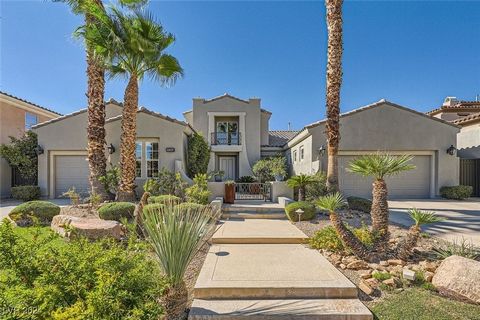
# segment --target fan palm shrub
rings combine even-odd
[[[388,194],[387,185],[385,181],[385,177],[396,175],[402,172],[414,169],[416,167],[409,162],[414,158],[409,155],[394,156],[387,154],[377,153],[362,156],[351,161],[347,170],[365,177],[374,177],[372,193],[372,205],[371,209],[372,229],[373,233],[379,235],[378,241],[374,248],[381,252],[385,252],[388,246],[389,234],[388,226],[389,224],[389,212],[387,198]]]
[[[97,5],[93,4],[89,6],[89,12],[100,22],[95,24],[88,24],[81,28],[78,33],[84,37],[88,45],[93,48],[97,60],[102,62],[110,77],[122,76],[128,78],[128,83],[125,90],[122,117],[122,126],[120,156],[121,177],[116,200],[125,201],[135,201],[135,183],[136,169],[135,164],[136,118],[138,107],[139,83],[146,76],[166,86],[173,85],[179,77],[183,76],[183,70],[175,57],[165,52],[175,41],[173,34],[167,33],[159,23],[155,22],[150,14],[138,11],[127,13],[113,7],[107,12]]]
[[[316,202],[316,204],[320,209],[328,211],[330,220],[345,247],[348,247],[354,254],[360,258],[365,259],[370,259],[370,255],[369,251],[362,243],[353,233],[350,229],[348,229],[339,216],[337,212],[340,209],[346,206],[346,201],[340,193],[336,192],[327,195],[319,198]]]
[[[294,176],[287,180],[287,185],[291,188],[296,189],[294,188],[298,188],[298,201],[304,201],[305,199],[305,192],[306,186],[315,182],[315,178],[312,176],[307,175],[303,174],[299,174],[301,175]]]
[[[414,225],[410,227],[408,233],[404,239],[399,243],[396,249],[396,256],[400,259],[406,260],[411,254],[419,239],[421,231],[421,226],[427,224],[443,221],[444,219],[435,215],[435,212],[427,211],[423,211],[415,208],[408,210],[409,216],[415,221]]]
[[[146,208],[143,213],[144,225],[148,238],[152,244],[156,254],[162,271],[169,280],[169,287],[162,298],[162,302],[165,309],[167,320],[181,319],[184,315],[188,299],[188,292],[184,280],[184,276],[188,266],[194,257],[210,234],[214,227],[218,216],[218,212],[213,212],[211,207],[190,207],[189,209],[171,204],[165,204],[164,206],[153,208]]]

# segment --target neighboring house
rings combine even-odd
[[[457,155],[460,159],[460,184],[473,186],[474,196],[480,196],[480,101],[461,101],[453,97],[447,97],[442,106],[427,113],[429,115],[433,117],[443,119],[451,122],[461,127],[461,129],[457,136]]]
[[[271,116],[271,112],[261,108],[261,98],[252,98],[245,100],[234,97],[228,94],[210,99],[197,98],[193,99],[193,109],[183,113],[188,123],[192,124],[193,128],[204,135],[211,147],[211,153],[210,162],[208,167],[209,171],[224,171],[226,180],[234,180],[243,176],[252,175],[252,166],[263,156],[271,155],[277,152],[282,152],[282,148],[270,144],[271,136],[269,132],[269,120]]]
[[[10,143],[10,136],[19,138],[35,124],[60,116],[60,114],[51,110],[30,102],[11,95],[4,92],[0,92],[0,144],[6,144]],[[0,198],[9,197],[11,187],[21,183],[21,175],[10,167],[5,159],[0,158]]]
[[[389,198],[427,198],[439,195],[440,186],[458,184],[459,176],[458,170],[459,164],[458,158],[445,152],[451,145],[456,146],[456,136],[459,131],[459,127],[440,119],[435,119],[413,110],[384,100],[340,115],[340,141],[338,162],[339,168],[339,180],[340,188],[345,195],[352,195],[366,197],[371,197],[373,178],[365,178],[347,171],[349,162],[360,155],[369,154],[379,151],[394,154],[409,154],[414,156],[412,163],[417,167],[412,170],[387,179]],[[325,130],[326,119],[306,126],[293,139],[289,140],[286,146],[287,158],[291,164],[291,174],[305,173],[309,174],[321,170],[326,171],[327,165],[327,156]]]
[[[39,156],[39,170],[38,183],[41,188],[42,195],[52,198],[60,196],[74,185],[78,193],[88,194],[89,186],[89,171],[87,157],[87,108],[43,123],[32,128],[38,134],[39,144],[44,148],[44,154]],[[180,170],[186,156],[186,137],[194,131],[187,123],[141,108],[137,114],[137,145],[136,149],[137,165],[137,173],[136,184],[140,189],[147,178],[156,177],[163,166],[170,170]],[[106,147],[107,161],[113,165],[118,165],[120,153],[121,122],[123,105],[112,99],[106,103]]]

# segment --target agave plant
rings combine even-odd
[[[444,219],[440,217],[436,216],[435,212],[428,211],[424,211],[414,208],[408,211],[409,216],[414,220],[415,224],[411,226],[408,233],[404,239],[398,245],[396,249],[396,256],[401,259],[406,260],[411,254],[413,249],[416,245],[420,236],[421,230],[420,226],[427,224],[443,221]]]
[[[188,292],[184,280],[184,276],[188,266],[196,254],[203,245],[205,240],[213,229],[219,213],[213,211],[212,207],[191,207],[187,208],[170,204],[166,205],[144,210],[143,215],[143,222],[149,240],[152,244],[159,261],[160,267],[164,274],[169,279],[170,287],[162,298],[162,302],[166,313],[165,319],[170,320],[183,318],[187,306],[188,296]]]
[[[355,255],[363,259],[369,260],[370,256],[369,252],[361,242],[345,225],[342,221],[336,211],[341,208],[346,206],[346,201],[341,194],[337,192],[319,198],[316,202],[317,207],[324,210],[328,211],[329,213],[330,220],[340,238],[345,246],[349,248]]]
[[[372,221],[372,232],[380,236],[374,248],[380,252],[385,252],[387,248],[389,237],[389,232],[388,228],[389,222],[389,212],[387,198],[388,193],[387,189],[387,185],[384,178],[389,176],[396,175],[404,171],[412,170],[416,167],[409,162],[414,158],[409,155],[405,155],[395,156],[387,154],[378,153],[362,156],[353,160],[349,165],[348,171],[359,174],[363,176],[371,176],[375,179],[373,183],[371,215]]]
[[[295,176],[287,180],[287,185],[291,188],[298,188],[298,201],[304,201],[305,199],[305,190],[306,186],[314,182],[316,182],[315,181],[314,177],[308,175],[302,174]]]

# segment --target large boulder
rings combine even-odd
[[[63,215],[58,215],[52,218],[51,229],[63,236],[68,238],[81,237],[85,237],[89,239],[94,240],[105,237],[110,237],[120,240],[125,234],[125,228],[119,222],[111,220],[106,220],[95,218],[86,218]]]
[[[449,296],[456,299],[470,302],[480,304],[480,262],[470,259],[458,256],[451,256],[446,258],[437,269],[435,275],[433,276],[432,283],[441,294]]]

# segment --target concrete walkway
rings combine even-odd
[[[193,320],[218,319],[240,319],[246,317],[257,319],[306,319],[363,320],[372,319],[371,313],[357,298],[357,288],[317,251],[312,250],[301,244],[308,237],[286,220],[257,219],[222,220],[222,225],[212,238],[212,245],[197,280],[194,291],[194,300],[188,318]]]
[[[456,239],[457,241],[463,238],[472,242],[480,247],[480,198],[471,198],[471,199],[459,201],[442,199],[406,200],[401,200],[389,201],[390,217],[391,221],[408,227],[412,225],[413,221],[407,214],[408,209],[413,208],[437,212],[435,213],[447,220],[422,227],[422,230],[440,238],[451,241]]]

